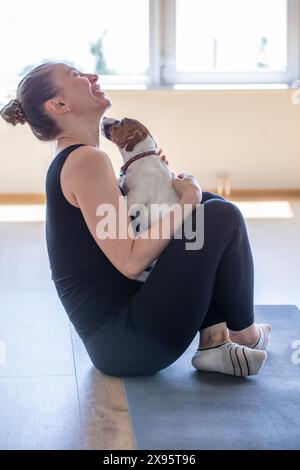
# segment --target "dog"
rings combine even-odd
[[[124,163],[121,169],[119,183],[120,188],[123,194],[127,197],[128,213],[133,219],[133,227],[136,233],[140,233],[147,229],[154,224],[168,211],[168,207],[179,202],[179,196],[171,184],[172,176],[168,166],[160,158],[157,152],[157,144],[147,128],[142,123],[137,120],[125,117],[121,120],[105,117],[103,117],[101,123],[101,134],[117,146],[121,154]],[[140,274],[137,280],[145,281],[157,260],[155,260],[144,272]],[[161,206],[159,211],[150,211],[153,204]]]

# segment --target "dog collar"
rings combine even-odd
[[[124,176],[130,164],[139,159],[146,156],[151,155],[159,155],[157,152],[153,151],[149,151],[147,152],[141,153],[136,155],[127,161],[121,168],[120,172],[120,176]]]

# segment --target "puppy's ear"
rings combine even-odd
[[[138,130],[135,130],[133,134],[128,137],[126,142],[127,142],[125,149],[127,151],[131,151],[134,149],[135,145],[141,141],[143,137],[142,133]]]

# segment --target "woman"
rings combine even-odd
[[[126,200],[121,194],[109,156],[100,150],[99,131],[100,120],[112,103],[99,88],[97,74],[81,73],[74,68],[62,63],[48,62],[37,67],[28,73],[18,86],[17,97],[1,110],[2,118],[13,124],[27,122],[37,138],[43,141],[56,141],[55,157],[49,167],[46,179],[46,238],[52,278],[59,296],[95,367],[106,375],[121,376],[149,375],[167,367],[179,358],[200,330],[200,344],[191,362],[196,369],[240,376],[257,375],[264,365],[271,326],[254,324],[253,287],[253,261],[244,220],[240,211],[234,204],[217,195],[202,191],[195,177],[183,173],[173,178],[172,183],[180,198],[178,209],[171,217],[171,238],[115,237],[102,238],[97,235],[97,225],[100,220],[96,213],[99,205],[108,203],[115,208],[117,221],[121,215],[129,228],[131,221],[127,212]],[[185,250],[186,237],[175,238],[174,233],[190,219],[195,223],[200,204],[204,204],[204,246],[197,250]],[[158,260],[144,283],[134,279],[159,256]],[[166,220],[165,215],[157,225],[159,229]],[[182,207],[189,208],[183,214]]]

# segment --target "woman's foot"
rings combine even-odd
[[[229,330],[230,340],[238,344],[246,346],[249,348],[257,350],[266,350],[268,346],[270,340],[270,336],[272,329],[271,324],[254,324],[249,327],[243,330],[239,331],[235,331]]]
[[[267,357],[267,352],[260,350],[256,350],[230,342],[226,342],[219,345],[208,348],[202,348],[197,350],[192,359],[192,365],[198,370],[216,372],[241,377],[245,377],[259,374],[264,364]]]

